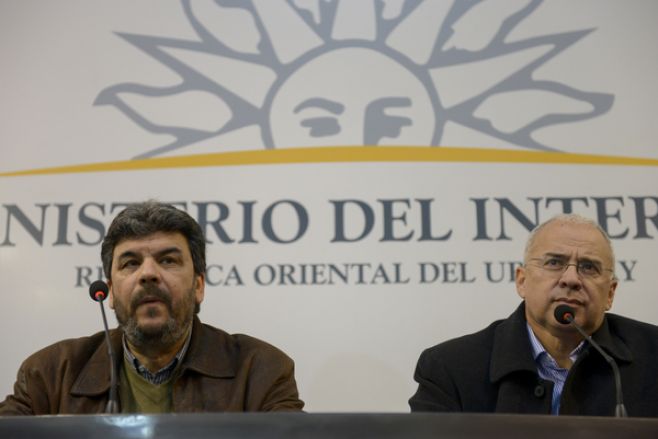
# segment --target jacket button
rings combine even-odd
[[[540,398],[544,396],[545,392],[543,385],[539,384],[534,388],[534,393],[535,397]]]

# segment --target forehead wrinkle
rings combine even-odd
[[[151,255],[158,257],[168,253],[174,253],[185,254],[184,250],[179,243],[174,243],[166,241],[166,235],[164,236],[165,240],[163,243],[157,233],[145,238],[135,239],[126,239],[116,245],[115,249],[115,253],[118,249],[121,252],[116,256],[117,260],[128,257],[143,257],[147,255]],[[125,250],[121,251],[121,247],[127,247]]]
[[[541,254],[545,257],[552,255],[571,260],[573,257],[577,261],[585,260],[594,261],[602,264],[608,260],[612,261],[612,256],[602,236],[601,241],[597,240],[593,241],[589,239],[576,236],[571,236],[561,235],[555,240],[547,241],[545,233],[550,233],[550,229],[543,232],[534,243],[531,253],[537,251],[539,246],[543,247]]]
[[[546,243],[552,243],[543,237],[553,229],[562,230],[566,228],[570,231],[565,233],[558,233],[558,237],[566,239],[576,239],[573,235],[581,235],[590,230],[598,232],[598,239],[594,238],[588,243],[592,246],[599,246],[600,252],[597,252],[606,262],[611,264],[613,271],[615,266],[615,252],[611,242],[605,231],[596,223],[591,220],[576,214],[565,214],[558,215],[539,225],[532,230],[524,248],[524,262],[527,262],[531,255],[537,252],[537,247],[540,240],[544,239]],[[580,229],[580,233],[576,232]]]

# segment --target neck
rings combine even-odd
[[[570,369],[572,362],[570,355],[582,340],[582,336],[576,332],[569,332],[561,333],[557,335],[552,333],[545,328],[529,320],[528,322],[533,332],[544,348],[561,368]]]
[[[133,344],[130,339],[126,339],[130,351],[141,364],[148,369],[151,373],[155,373],[169,364],[183,347],[191,330],[191,323],[189,327],[183,334],[183,336],[173,343],[165,345],[154,343],[146,343],[142,346]]]

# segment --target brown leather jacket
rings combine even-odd
[[[300,411],[304,404],[299,398],[294,375],[294,362],[278,349],[262,341],[242,334],[232,335],[211,326],[203,324],[195,317],[190,345],[181,365],[182,370],[173,387],[173,412],[263,411]],[[103,413],[108,400],[110,379],[109,358],[104,333],[100,332],[89,337],[61,341],[37,352],[24,361],[19,370],[13,393],[0,403],[0,415],[90,414]],[[111,342],[116,353],[117,371],[123,360],[122,331],[114,328],[111,332]]]

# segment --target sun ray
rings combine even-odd
[[[203,22],[195,14],[192,7],[191,0],[181,0],[184,12],[187,18],[200,39],[200,41],[186,42],[187,44],[182,40],[169,39],[154,37],[154,40],[159,41],[163,46],[170,47],[187,48],[201,50],[221,56],[229,57],[238,60],[269,65],[269,59],[262,49],[265,45],[260,37],[261,31],[255,19],[254,22],[258,31],[258,48],[257,53],[253,53],[237,50],[231,47],[216,37],[217,36],[207,29]],[[246,9],[241,6],[236,6],[234,8]],[[249,14],[254,17],[253,13]]]
[[[449,108],[467,100],[480,95],[508,78],[510,74],[518,71],[541,57],[550,50],[551,46],[539,46],[523,50],[514,51],[502,56],[491,59],[458,64],[430,70],[430,74],[435,86],[441,97],[443,106]]]
[[[148,119],[152,124],[163,127],[184,128],[208,133],[217,132],[231,119],[231,109],[223,102],[207,93],[196,91],[185,91],[167,96],[161,96],[151,97],[141,93],[121,93],[118,97],[134,110]],[[183,107],[189,110],[181,114],[178,110]]]
[[[163,49],[169,54],[191,67],[225,89],[230,90],[243,98],[255,107],[261,107],[266,95],[276,78],[275,72],[270,68],[262,65],[219,56],[205,52],[173,49]]]
[[[534,71],[590,32],[590,30],[584,30],[529,38],[524,40],[504,43],[502,34],[498,35],[496,45],[490,45],[477,57],[466,51],[458,51],[467,56],[461,58],[462,63],[471,58],[488,60],[492,58],[500,57],[502,53],[516,53],[522,50],[546,45],[551,48],[545,53],[515,72],[510,72],[504,79],[487,90],[449,109],[448,116],[460,124],[482,130],[485,134],[498,137],[512,143],[534,149],[551,150],[556,149],[535,140],[532,135],[534,131],[558,124],[583,120],[607,112],[612,105],[613,99],[611,95],[600,93],[590,93],[579,91],[562,84],[550,81],[539,81],[533,78]],[[584,101],[592,106],[592,110],[583,113],[571,114],[547,114],[511,133],[505,133],[495,128],[488,120],[476,117],[474,113],[484,101],[496,94],[517,91],[520,90],[541,90]]]
[[[320,8],[320,0],[291,0],[292,4],[303,17],[309,23],[312,28],[320,24],[322,19],[322,16]]]
[[[255,55],[259,53],[260,33],[252,14],[245,10],[233,7],[225,7],[206,0],[192,0],[188,3],[191,14],[196,25],[194,29],[201,32],[206,41],[213,41],[217,44],[240,53],[251,54]]]
[[[174,48],[192,51],[203,51],[198,42],[193,42],[130,34],[118,34],[122,37],[180,75],[185,81],[171,87],[151,87],[134,84],[120,84],[106,88],[99,95],[94,103],[96,105],[115,105],[137,124],[148,131],[173,135],[176,139],[174,142],[144,153],[139,154],[135,157],[150,157],[164,152],[168,152],[212,135],[216,135],[224,132],[228,129],[238,129],[249,124],[255,123],[255,115],[260,110],[242,97],[212,80],[202,73],[181,62],[166,52],[163,48]],[[161,97],[192,90],[199,90],[208,92],[213,94],[230,108],[233,114],[232,119],[219,131],[211,134],[197,130],[170,126],[166,127],[154,124],[137,113],[117,96],[121,93],[140,93],[146,96]]]
[[[450,9],[451,3],[444,1],[425,1],[417,7],[402,21],[395,28],[391,33],[386,40],[386,44],[393,49],[406,54],[411,60],[420,65],[426,64],[433,53],[438,35],[443,26],[442,25]]]
[[[287,3],[277,3],[270,1],[259,1],[253,3],[254,8],[268,35],[272,44],[278,60],[283,64],[287,64],[295,60],[307,52],[322,45],[324,42],[299,15],[294,8]]]
[[[300,0],[292,0],[293,5],[300,17],[325,43],[331,40],[331,35],[335,19],[337,4],[336,0],[308,0],[304,2]]]
[[[336,40],[349,40],[353,39],[371,41],[375,41],[377,34],[377,22],[375,4],[375,0],[362,0],[358,2],[351,0],[342,0],[338,2],[334,24],[331,37]]]
[[[381,16],[382,20],[391,20],[395,19],[401,15],[404,5],[410,2],[403,0],[381,0],[382,7]]]
[[[559,94],[538,90],[521,90],[493,95],[482,103],[474,112],[474,116],[491,121],[493,127],[502,132],[509,133],[517,131],[549,114],[586,114],[591,112],[593,106],[585,101],[575,99]],[[502,106],[516,109],[515,113],[502,113],[497,110]]]
[[[470,9],[452,24],[453,36],[443,44],[443,50],[448,50],[454,48],[476,52],[482,50],[494,39],[501,29],[503,22],[516,13],[524,9],[528,6],[529,0],[490,0],[479,3]],[[472,28],[477,28],[479,32],[472,32]]]
[[[428,63],[429,67],[433,68],[491,58],[514,51],[516,46],[511,42],[505,40],[519,22],[528,15],[540,4],[542,0],[534,0],[525,7],[518,11],[513,13],[503,20],[498,31],[483,49],[474,51],[451,47],[445,48],[454,37],[453,27],[464,17],[468,16],[472,9],[476,8],[481,0],[464,0],[455,2],[451,11],[445,21],[441,34]],[[552,44],[550,37],[546,44]]]

